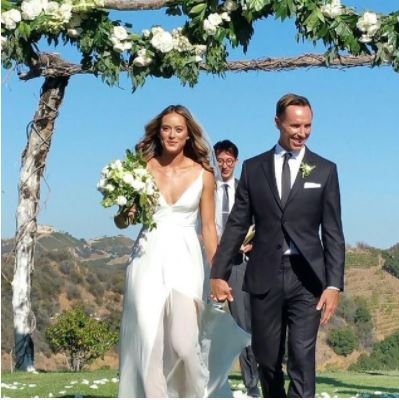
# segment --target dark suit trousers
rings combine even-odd
[[[315,348],[320,319],[320,311],[315,310],[321,292],[321,288],[306,261],[300,256],[284,256],[276,274],[276,280],[269,291],[262,295],[251,295],[252,339],[252,347],[259,366],[260,380],[264,397],[315,397]],[[285,351],[286,335],[288,331],[288,357],[287,370],[290,381],[287,395],[284,388],[284,376],[282,368],[282,363]]]
[[[248,293],[242,291],[242,287],[246,268],[246,263],[244,262],[237,265],[233,265],[232,271],[229,280],[229,284],[233,291],[234,301],[229,303],[230,312],[238,325],[244,330],[249,333],[251,333],[250,297]],[[248,389],[256,387],[258,382],[258,367],[251,346],[247,346],[240,354],[239,359],[241,374],[245,387]]]

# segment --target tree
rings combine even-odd
[[[397,370],[399,367],[399,331],[398,331],[379,342],[374,344],[372,351],[369,355],[363,353],[356,362],[350,366],[350,370],[359,371],[384,370]]]
[[[220,74],[229,70],[246,71],[255,69],[269,71],[315,66],[334,67],[346,67],[387,64],[399,71],[399,11],[382,16],[372,12],[358,14],[353,8],[342,5],[339,0],[175,0],[74,0],[62,1],[26,0],[20,1],[2,0],[2,63],[5,68],[19,68],[21,80],[45,76],[38,110],[30,126],[27,146],[23,153],[19,187],[19,203],[17,214],[15,273],[13,283],[13,305],[17,368],[25,370],[34,369],[30,322],[31,311],[30,296],[30,277],[33,269],[40,182],[45,166],[55,122],[69,77],[78,73],[89,73],[100,77],[109,85],[117,84],[121,72],[127,73],[132,82],[133,90],[141,86],[149,76],[168,78],[176,75],[183,84],[196,85],[200,70]],[[298,40],[321,41],[326,47],[326,53],[295,56],[284,59],[266,59],[228,62],[227,44],[246,50],[254,31],[253,24],[258,20],[274,17],[283,21],[287,18],[295,19]],[[183,15],[186,19],[182,27],[169,32],[157,25],[138,33],[131,31],[131,25],[110,19],[109,10],[153,10],[163,8],[168,15]],[[80,65],[68,63],[54,54],[40,53],[42,38],[53,44],[62,42],[76,47],[82,56]]]
[[[358,346],[358,342],[355,334],[353,330],[349,327],[344,327],[340,328],[333,329],[329,332],[328,339],[328,343],[332,348],[336,354],[346,356],[352,353]]]
[[[88,315],[80,305],[75,305],[72,309],[63,312],[56,317],[56,322],[46,330],[46,334],[51,350],[56,353],[60,352],[66,355],[71,370],[77,372],[96,359],[104,355],[118,340],[119,334],[109,326],[106,322],[98,320]]]

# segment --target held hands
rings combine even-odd
[[[335,289],[327,288],[323,292],[316,307],[317,310],[324,310],[320,323],[320,325],[325,325],[330,319],[334,314],[339,303],[340,291]]]
[[[225,280],[221,279],[210,279],[211,293],[211,299],[215,301],[219,301],[223,302],[227,299],[230,303],[234,300],[232,294],[232,289]]]
[[[241,252],[245,254],[251,251],[252,251],[253,245],[251,244],[246,244],[241,246],[240,251]]]

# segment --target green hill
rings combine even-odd
[[[65,360],[60,356],[54,356],[47,345],[44,335],[45,330],[56,314],[77,302],[82,303],[88,312],[100,318],[110,320],[116,328],[120,321],[123,293],[125,268],[134,242],[125,236],[105,237],[88,240],[75,238],[66,232],[60,232],[50,229],[39,230],[35,256],[35,267],[32,277],[32,290],[31,295],[36,327],[33,336],[35,345],[36,367],[51,370],[65,368]],[[382,250],[360,245],[346,249],[346,289],[343,296],[347,299],[341,302],[341,307],[355,304],[360,301],[366,304],[372,315],[373,328],[371,337],[373,341],[382,340],[399,328],[399,279],[383,269],[387,252],[394,257],[398,255],[399,244],[388,250]],[[1,329],[2,369],[10,367],[10,353],[13,347],[13,337],[11,299],[11,284],[14,266],[14,239],[4,239],[2,243],[2,325]],[[357,359],[361,351],[369,349],[361,349],[346,357],[337,356],[327,344],[328,329],[353,322],[342,319],[342,313],[338,312],[331,325],[320,330],[317,354],[318,368],[346,368]],[[117,354],[115,349],[105,356],[104,364],[115,368],[117,364]],[[352,303],[347,301],[353,297]]]

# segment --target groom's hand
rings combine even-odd
[[[330,319],[334,314],[338,305],[339,301],[340,291],[332,288],[328,288],[324,290],[316,307],[317,310],[324,310],[320,323],[321,325],[325,325]]]
[[[233,302],[232,289],[225,280],[221,279],[210,279],[211,291],[211,299],[217,301],[224,301],[227,299],[229,302]]]

